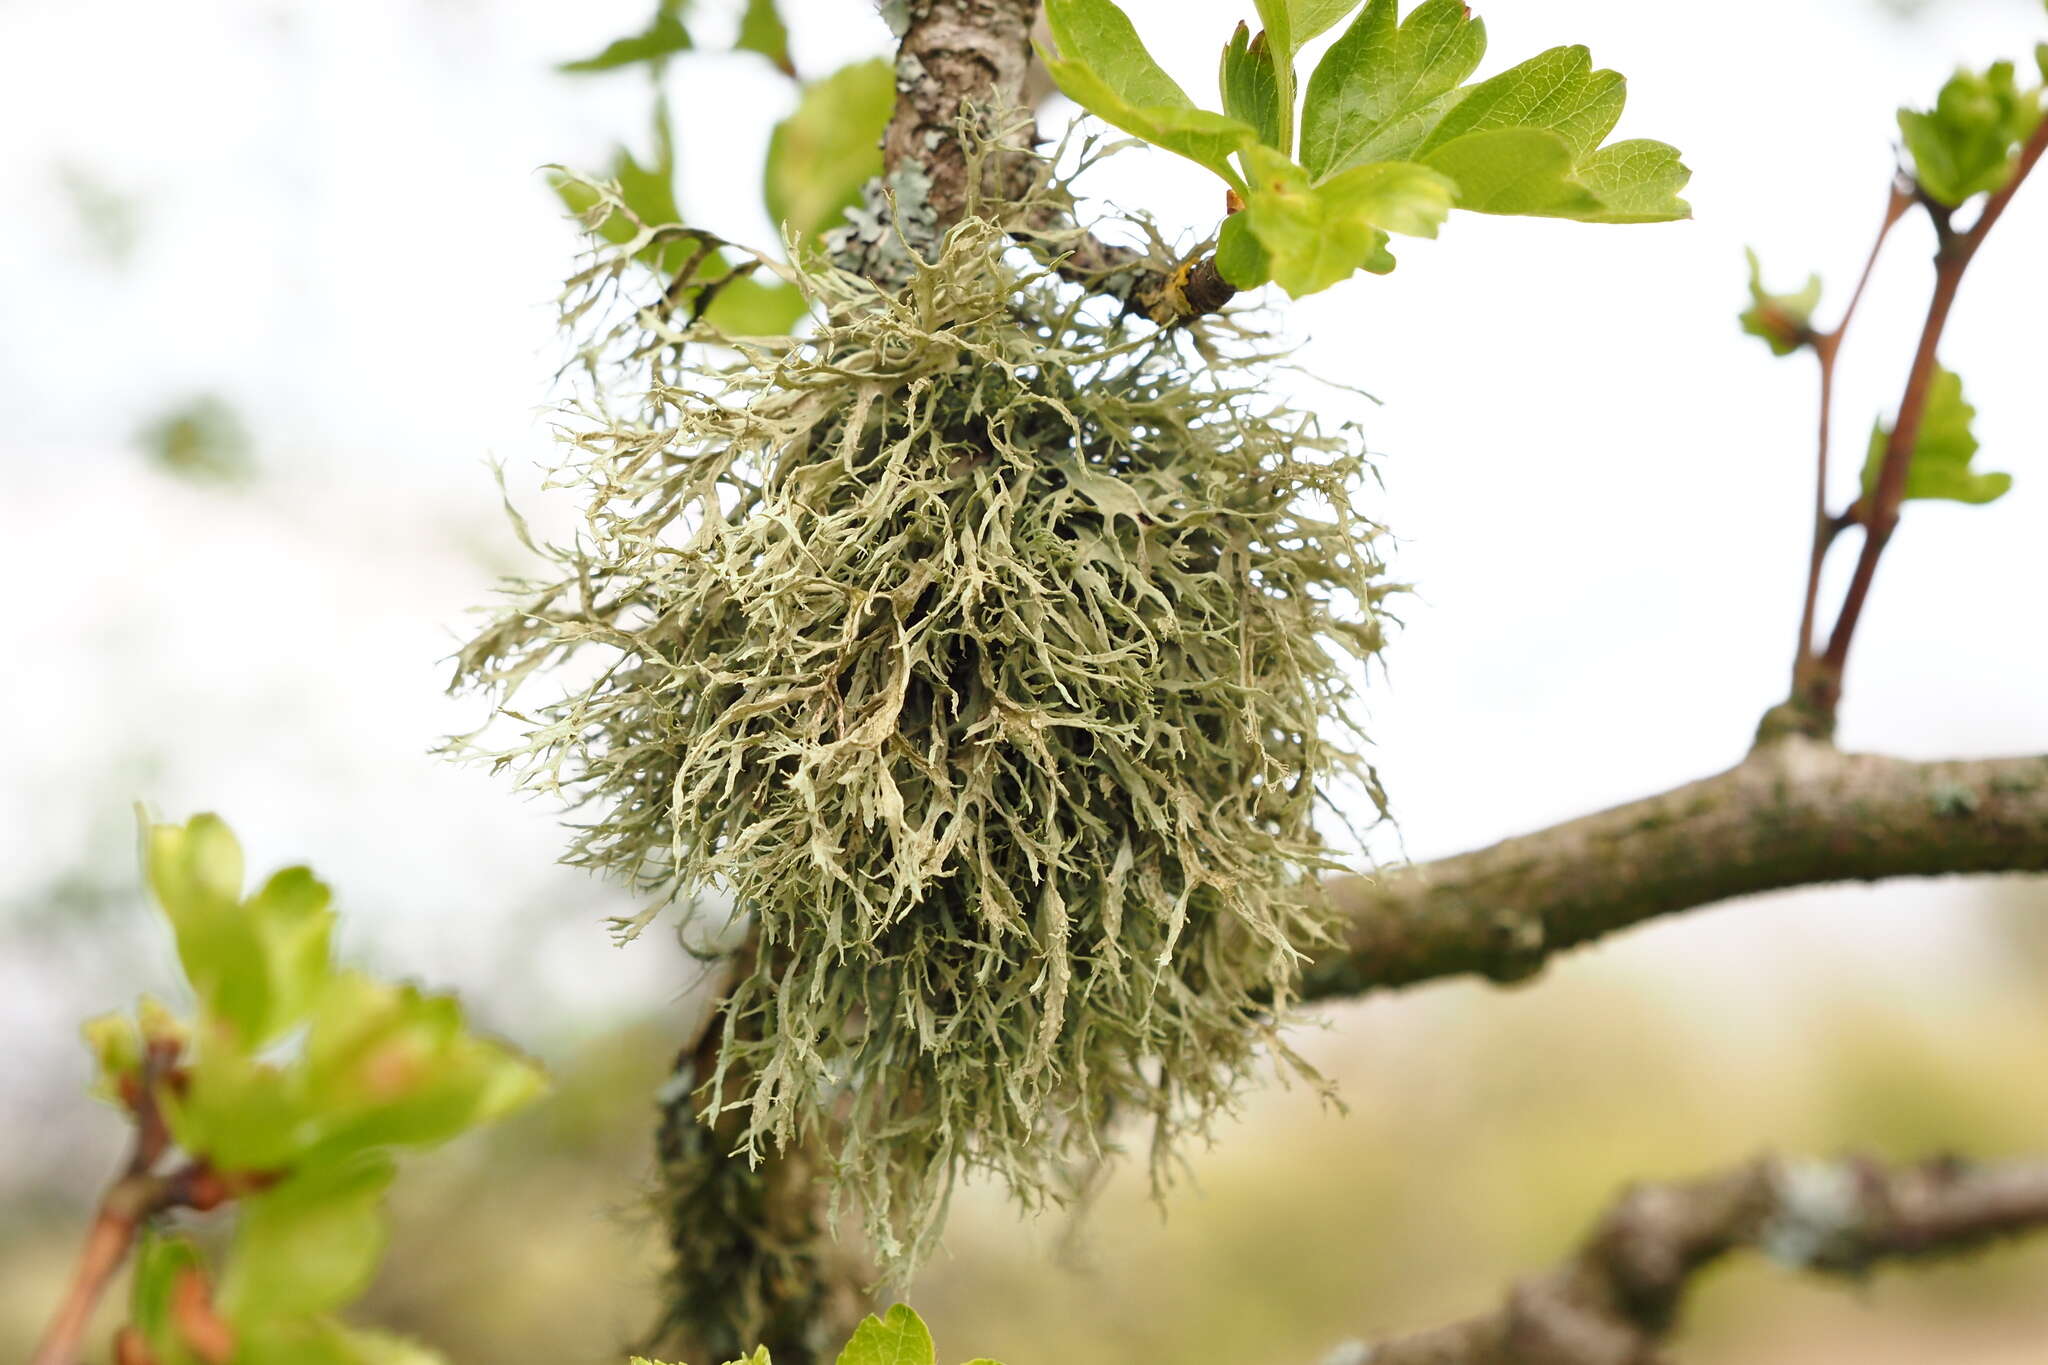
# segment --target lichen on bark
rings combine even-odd
[[[791,270],[821,319],[804,337],[732,342],[689,322],[682,289],[596,333],[589,371],[603,382],[563,422],[572,456],[559,476],[587,500],[581,533],[460,656],[459,680],[495,690],[521,737],[498,760],[587,808],[568,856],[705,915],[731,913],[752,923],[754,952],[724,1008],[706,1096],[727,1095],[738,1149],[750,1159],[823,1146],[828,1183],[858,1206],[885,1268],[901,1271],[929,1249],[957,1178],[980,1168],[1029,1207],[1073,1193],[1070,1173],[1100,1160],[1121,1116],[1150,1117],[1156,1171],[1230,1103],[1288,1011],[1302,966],[1335,930],[1318,876],[1337,865],[1314,818],[1318,801],[1348,778],[1377,794],[1351,721],[1357,666],[1381,647],[1379,530],[1352,505],[1364,469],[1353,432],[1287,409],[1263,390],[1270,343],[1227,317],[1167,331],[1126,319],[1017,248],[1008,228],[1042,203],[963,216],[897,292],[822,266]],[[581,278],[633,289],[601,264]]]

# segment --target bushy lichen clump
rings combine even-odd
[[[569,859],[748,918],[757,942],[726,1014],[718,1062],[751,1152],[822,1138],[886,1258],[899,1265],[925,1247],[960,1172],[986,1167],[1033,1203],[1102,1151],[1110,1117],[1136,1110],[1156,1118],[1159,1154],[1226,1104],[1286,1007],[1303,957],[1332,927],[1314,880],[1331,859],[1310,818],[1320,790],[1357,767],[1345,719],[1352,667],[1380,646],[1375,529],[1349,503],[1362,466],[1346,438],[1263,397],[1242,368],[1255,340],[1227,321],[1171,332],[1119,321],[1049,274],[1028,267],[998,228],[969,218],[898,296],[824,270],[802,276],[824,322],[805,339],[704,347],[651,312],[627,328],[630,386],[576,410],[568,479],[590,499],[583,533],[460,658],[460,678],[505,691],[574,655],[595,661],[550,705],[518,712],[527,740],[504,760],[588,806]]]

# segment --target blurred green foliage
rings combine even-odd
[[[203,481],[230,482],[242,481],[254,473],[251,441],[238,412],[216,395],[201,394],[179,403],[145,424],[137,439],[158,466],[181,476]]]
[[[2015,63],[2001,60],[1983,71],[1959,70],[1942,88],[1931,110],[1900,109],[1897,119],[1919,188],[1944,205],[1956,207],[1977,194],[1997,191],[2010,182],[2016,170],[2021,146],[2042,120],[2044,86],[2021,87]],[[2048,58],[2041,61],[2044,79],[2048,79]]]
[[[168,923],[197,1008],[185,1019],[146,996],[134,1015],[102,1015],[83,1030],[95,1060],[94,1093],[132,1114],[138,1127],[136,1177],[152,1176],[166,1132],[182,1165],[166,1177],[165,1206],[205,1210],[233,1200],[239,1214],[224,1269],[216,1276],[198,1245],[152,1218],[143,1231],[131,1286],[132,1330],[158,1365],[216,1363],[226,1341],[237,1365],[426,1365],[440,1357],[400,1338],[347,1326],[330,1316],[368,1288],[385,1246],[384,1195],[396,1171],[388,1148],[433,1146],[532,1102],[544,1088],[538,1068],[511,1051],[466,1031],[457,1002],[336,967],[329,947],[335,920],[328,890],[304,867],[284,869],[246,896],[241,846],[219,818],[202,814],[184,825],[152,824],[144,830],[147,879]]]
[[[936,1350],[930,1332],[920,1317],[906,1305],[896,1304],[881,1316],[870,1315],[859,1324],[847,1345],[837,1357],[836,1365],[937,1365]],[[773,1365],[768,1350],[762,1347],[746,1358],[730,1361],[727,1365]],[[966,1365],[999,1365],[996,1361],[978,1358]],[[636,1356],[632,1365],[662,1365]]]

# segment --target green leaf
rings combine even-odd
[[[2044,81],[2048,81],[2048,41],[2036,45],[2035,54],[2037,65]]]
[[[703,316],[707,322],[728,337],[787,335],[808,310],[803,294],[794,286],[778,279],[763,280],[760,271],[733,279],[719,286]]]
[[[390,1333],[328,1322],[323,1324],[328,1341],[347,1353],[353,1365],[448,1365],[447,1358],[439,1352],[407,1338]]]
[[[1570,147],[1559,134],[1541,127],[1498,127],[1466,134],[1433,150],[1426,158],[1427,164],[1451,178],[1457,185],[1457,207],[1473,211],[1500,214],[1573,217],[1599,211],[1600,203],[1586,187],[1573,179],[1574,161]]]
[[[138,440],[160,466],[182,477],[235,483],[254,474],[253,443],[246,425],[234,407],[216,395],[201,394],[171,406],[154,417],[138,432]]]
[[[130,1321],[162,1365],[185,1365],[195,1359],[184,1349],[174,1324],[172,1304],[179,1279],[187,1273],[204,1273],[204,1264],[197,1249],[184,1238],[166,1235],[146,1224],[135,1255],[130,1288]]]
[[[2012,62],[1998,62],[1983,73],[1960,70],[1942,87],[1933,110],[1900,109],[1897,120],[1920,187],[1940,203],[1955,207],[1976,194],[2001,189],[2015,172],[2020,148],[2042,118],[2041,90],[2020,91]]]
[[[1120,102],[1138,108],[1195,108],[1191,99],[1145,48],[1126,13],[1111,0],[1047,0],[1043,11],[1063,63],[1085,68]]]
[[[260,1318],[240,1327],[234,1365],[448,1365],[445,1356],[406,1338],[387,1333],[348,1326],[324,1317]]]
[[[1279,83],[1272,54],[1263,31],[1253,38],[1247,25],[1240,22],[1223,51],[1220,76],[1224,113],[1252,126],[1262,144],[1285,152]]]
[[[764,56],[784,74],[794,76],[795,72],[789,53],[787,27],[779,12],[776,0],[747,0],[735,46],[736,50],[757,53]]]
[[[280,1171],[299,1158],[320,1135],[317,1116],[285,1070],[253,1060],[242,1047],[214,1032],[202,1039],[197,1057],[188,1064],[184,1087],[159,1094],[170,1130],[179,1146],[225,1173]]]
[[[312,1016],[303,1065],[309,1102],[318,1105],[325,1124],[321,1150],[333,1151],[385,1144],[434,1145],[532,1101],[546,1088],[539,1068],[509,1049],[465,1032],[459,1005],[451,996],[427,996],[413,986],[382,983],[354,971],[336,975]]]
[[[123,1103],[123,1082],[139,1078],[144,1049],[141,1032],[133,1020],[124,1014],[112,1013],[89,1019],[81,1029],[95,1062],[95,1077],[91,1093],[96,1097],[117,1105]]]
[[[1310,184],[1305,170],[1270,149],[1256,146],[1246,154],[1254,174],[1245,210],[1239,215],[1264,249],[1271,278],[1296,298],[1325,289],[1362,268],[1384,273],[1394,262],[1385,249],[1389,230],[1429,237],[1450,209],[1451,185],[1428,168],[1408,163],[1379,163],[1358,167],[1317,187]],[[1234,252],[1231,267],[1241,269],[1242,250]]]
[[[1351,168],[1322,183],[1315,191],[1335,216],[1360,218],[1390,233],[1433,238],[1453,206],[1456,190],[1454,183],[1430,168],[1413,162],[1375,162]]]
[[[181,962],[207,1014],[230,1030],[235,1041],[246,1049],[258,1049],[304,1018],[328,973],[332,920],[329,891],[304,867],[280,871],[246,904],[240,897],[243,858],[234,837],[217,817],[202,814],[184,826],[156,825],[147,834],[149,879],[173,929]]]
[[[1270,257],[1244,213],[1240,212],[1226,218],[1221,228],[1214,258],[1219,272],[1225,280],[1240,290],[1250,290],[1266,283],[1272,278]]]
[[[1287,62],[1308,43],[1333,26],[1358,5],[1359,0],[1255,0],[1255,8],[1276,52]]]
[[[615,40],[594,56],[561,64],[557,69],[563,73],[580,74],[608,71],[643,62],[663,62],[672,55],[693,48],[692,39],[681,21],[680,14],[683,6],[673,0],[664,0],[648,28],[637,34]]]
[[[1634,139],[1610,144],[1579,161],[1577,179],[1600,201],[1598,210],[1571,215],[1582,222],[1626,224],[1682,220],[1691,217],[1691,206],[1678,195],[1692,177],[1675,147],[1654,140]]]
[[[1942,499],[1974,504],[1989,503],[2004,495],[2012,485],[2012,476],[2005,473],[1979,473],[1970,466],[1979,445],[1970,427],[1977,412],[1964,398],[1960,377],[1945,368],[1936,368],[1909,465],[1903,497],[1907,499]],[[1863,497],[1868,498],[1874,494],[1891,434],[1880,421],[1874,427],[1862,476]]]
[[[381,1200],[396,1171],[388,1157],[360,1154],[344,1163],[311,1167],[273,1187],[240,1200],[240,1215],[217,1302],[233,1322],[321,1313],[354,1300],[370,1285],[387,1238]]]
[[[1455,0],[1428,0],[1397,25],[1395,0],[1373,0],[1316,67],[1303,113],[1302,158],[1313,179],[1320,180],[1354,165],[1386,160],[1414,160],[1429,164],[1458,182],[1458,207],[1483,212],[1566,217],[1588,222],[1633,223],[1689,217],[1689,207],[1676,195],[1691,175],[1674,149],[1657,141],[1633,140],[1600,147],[1623,113],[1627,84],[1618,72],[1594,69],[1587,49],[1577,45],[1553,48],[1475,85],[1461,86],[1485,52],[1485,28]]]
[[[1822,284],[1818,274],[1810,274],[1805,285],[1795,294],[1772,294],[1763,287],[1759,260],[1754,250],[1745,248],[1749,272],[1748,287],[1751,305],[1738,316],[1742,330],[1765,341],[1775,355],[1786,357],[1806,345],[1812,333],[1811,317],[1821,298]]]
[[[1048,0],[1045,14],[1061,54],[1057,57],[1040,48],[1040,55],[1061,90],[1087,110],[1112,125],[1204,165],[1241,190],[1242,182],[1228,160],[1232,154],[1258,141],[1258,130],[1239,119],[1199,109],[1142,45],[1126,14],[1109,0]]]
[[[837,1365],[936,1365],[935,1347],[928,1330],[917,1314],[906,1305],[896,1303],[883,1317],[868,1316],[859,1324],[847,1345],[837,1358]]]
[[[1617,71],[1592,69],[1589,50],[1582,46],[1564,46],[1549,50],[1469,88],[1434,127],[1416,151],[1423,155],[1465,134],[1500,128],[1538,128],[1554,132],[1564,141],[1575,161],[1597,147],[1619,120],[1626,98],[1625,81]]]
[[[1470,15],[1460,0],[1428,0],[1397,24],[1397,0],[1372,0],[1324,55],[1309,80],[1302,114],[1301,159],[1315,180],[1365,161],[1407,158],[1458,97],[1457,88],[1477,66],[1487,46],[1484,24]]]
[[[797,109],[773,128],[763,179],[763,195],[772,220],[806,241],[838,223],[847,209],[859,205],[864,184],[883,169],[879,143],[895,105],[893,66],[881,58],[855,63],[803,88]]]
[[[631,218],[612,212],[595,225],[599,234],[613,244],[623,244],[637,236],[641,225],[660,225],[681,222],[681,213],[674,194],[675,144],[671,113],[665,96],[656,97],[652,119],[653,160],[644,164],[624,145],[616,148],[609,174]],[[558,174],[552,182],[559,198],[571,212],[586,221],[600,198],[592,187],[578,178]],[[637,255],[639,260],[664,273],[674,272],[692,249],[689,243],[669,242],[651,245]]]

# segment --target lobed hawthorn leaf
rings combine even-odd
[[[883,169],[880,141],[895,105],[893,64],[881,58],[848,64],[825,78],[805,84],[794,112],[777,124],[771,134],[763,177],[763,195],[769,214],[779,226],[807,241],[840,222],[846,209],[859,205],[864,184]],[[671,218],[647,221],[679,221]]]
[[[347,1160],[311,1166],[273,1187],[241,1198],[239,1216],[217,1302],[231,1321],[241,1324],[261,1318],[295,1317],[327,1312],[360,1296],[373,1278],[388,1235],[381,1202],[396,1170],[389,1158],[379,1153],[359,1153]]]
[[[1974,504],[1989,503],[2004,495],[2012,485],[2012,475],[1998,472],[1977,472],[1970,467],[1979,445],[1971,428],[1977,410],[1965,400],[1959,376],[1943,367],[1937,367],[1909,465],[1903,497],[1907,499],[1942,499]],[[1891,434],[1881,421],[1875,422],[1861,479],[1864,498],[1874,494]]]
[[[786,75],[796,75],[789,53],[789,33],[775,0],[747,0],[734,46],[736,50],[761,54]]]
[[[247,901],[241,897],[242,857],[238,843],[218,817],[201,814],[184,825],[152,825],[145,836],[149,883],[172,926],[180,962],[211,1024],[237,1046],[253,1052],[304,1020],[328,977],[333,917],[328,889],[302,867],[281,870]]]
[[[1217,268],[1222,277],[1239,290],[1249,290],[1269,282],[1272,277],[1270,256],[1254,231],[1245,213],[1241,211],[1227,217],[1221,227],[1214,256]]]
[[[682,13],[686,6],[681,0],[663,0],[648,28],[639,33],[613,41],[593,56],[560,64],[556,69],[567,74],[585,74],[609,71],[644,62],[663,62],[675,54],[693,49],[693,41],[682,21]]]
[[[1576,159],[1595,149],[1619,121],[1625,101],[1625,81],[1617,71],[1592,69],[1589,50],[1581,45],[1552,48],[1465,90],[1415,149],[1419,156],[1468,133],[1507,128],[1538,128],[1557,133]]]
[[[1280,83],[1273,54],[1264,31],[1253,37],[1247,24],[1240,22],[1223,51],[1219,77],[1224,113],[1251,126],[1262,144],[1285,152]]]
[[[1255,0],[1255,7],[1276,51],[1288,61],[1308,43],[1335,25],[1357,6],[1359,0]]]
[[[1493,214],[1573,217],[1599,211],[1599,200],[1572,176],[1576,166],[1569,145],[1555,132],[1537,127],[1500,127],[1464,134],[1429,153],[1427,164],[1456,182],[1458,208]]]
[[[1920,188],[1936,200],[1953,208],[1977,194],[2001,189],[2014,174],[2019,148],[2042,119],[2042,89],[2020,90],[2012,61],[2000,61],[1981,73],[1961,69],[1943,85],[1932,110],[1899,109],[1898,122]]]
[[[385,1332],[354,1327],[323,1316],[261,1318],[239,1325],[234,1365],[448,1365],[445,1356],[414,1341]]]
[[[1805,285],[1794,294],[1772,294],[1763,287],[1760,262],[1754,250],[1745,248],[1749,271],[1748,286],[1751,306],[1738,315],[1742,330],[1765,341],[1775,356],[1787,356],[1803,347],[1810,332],[1812,315],[1821,298],[1822,282],[1818,274],[1810,274]]]
[[[632,217],[613,213],[598,222],[595,229],[602,238],[617,245],[630,242],[644,225],[676,224],[683,219],[674,191],[675,157],[672,124],[666,100],[657,100],[653,124],[655,151],[652,161],[644,164],[627,148],[616,149],[610,175]],[[791,285],[745,276],[721,287],[704,313],[705,319],[729,336],[786,334],[807,311],[800,293]],[[672,239],[646,247],[636,258],[663,275],[674,275],[696,250],[694,242]],[[570,212],[586,222],[599,197],[592,187],[577,177],[558,173],[552,183],[559,199]],[[699,268],[699,278],[710,284],[721,277],[721,270],[708,264]]]
[[[1372,0],[1323,56],[1309,79],[1302,112],[1301,159],[1313,179],[1320,179],[1357,163],[1408,157],[1455,99],[1458,88],[1483,58],[1486,42],[1483,22],[1470,16],[1461,0],[1427,0],[1398,23],[1398,0]]]
[[[1040,46],[1039,55],[1062,92],[1106,122],[1207,167],[1238,189],[1243,184],[1229,163],[1231,155],[1258,141],[1258,132],[1243,120],[1197,108],[1187,94],[1145,49],[1128,17],[1110,0],[1047,0],[1045,16],[1061,55],[1055,56]]]
[[[1587,48],[1558,46],[1477,84],[1462,86],[1485,52],[1485,30],[1456,0],[1428,0],[1398,24],[1396,0],[1373,0],[1317,66],[1303,111],[1302,160],[1318,181],[1347,167],[1387,159],[1411,159],[1429,164],[1458,182],[1458,207],[1482,212],[1566,217],[1586,222],[1639,223],[1684,218],[1691,210],[1677,194],[1691,176],[1673,147],[1646,139],[1599,146],[1618,121],[1625,103],[1626,82],[1618,72],[1594,69]]]
[[[928,1329],[919,1316],[906,1305],[898,1303],[880,1317],[869,1315],[856,1328],[849,1342],[837,1358],[836,1365],[936,1365],[936,1350]]]
[[[1640,224],[1673,221],[1691,217],[1690,205],[1678,195],[1692,177],[1675,146],[1650,139],[1629,139],[1600,148],[1581,160],[1576,175],[1601,204],[1597,211],[1572,215],[1576,220],[1589,223]]]
[[[529,1103],[546,1087],[538,1067],[517,1053],[466,1031],[458,1002],[452,996],[424,994],[413,986],[379,982],[355,971],[337,975],[311,1020],[303,1063],[306,1090],[323,1128],[315,1154],[390,1144],[431,1146]]]
[[[1254,147],[1245,154],[1253,175],[1245,209],[1238,216],[1263,250],[1267,274],[1296,298],[1326,288],[1362,268],[1384,274],[1395,263],[1386,248],[1389,232],[1432,237],[1451,207],[1454,187],[1440,173],[1410,162],[1380,162],[1354,168],[1319,185],[1311,185],[1305,170],[1269,148]],[[1219,259],[1218,265],[1236,269],[1244,244],[1233,241],[1230,260]]]

